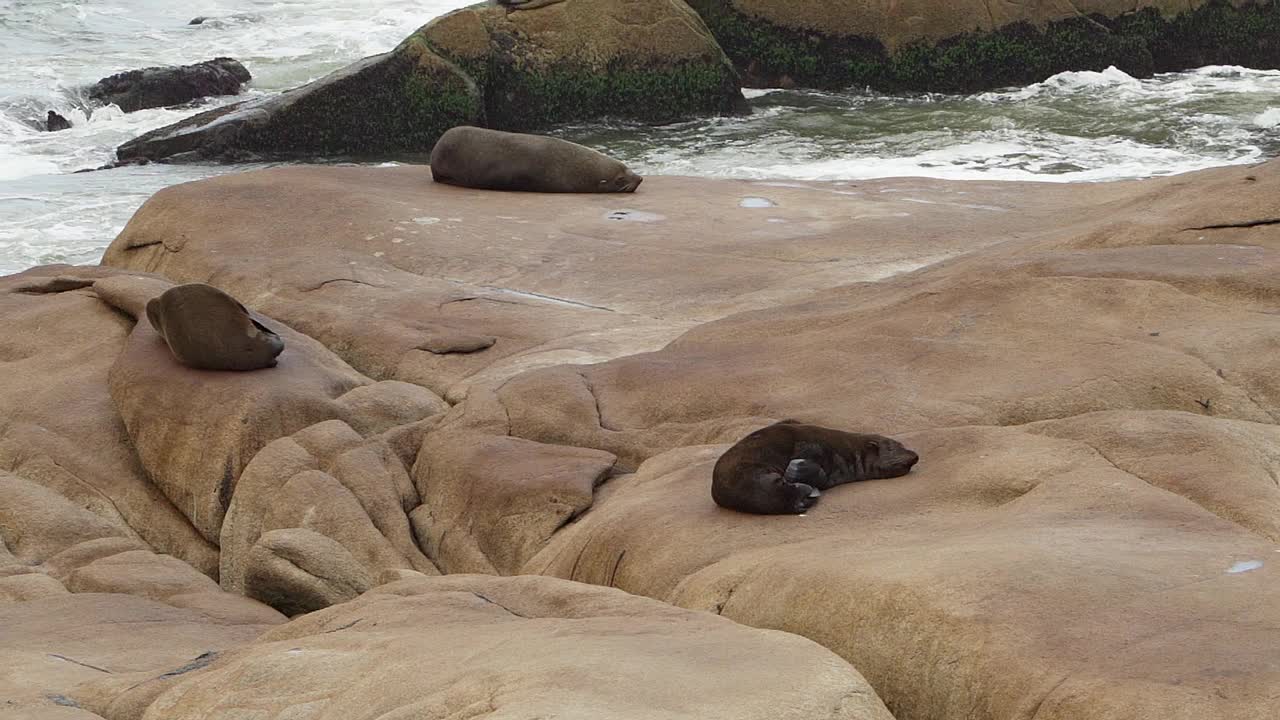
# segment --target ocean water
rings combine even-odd
[[[749,91],[754,113],[746,118],[713,118],[659,127],[601,123],[555,129],[557,134],[618,156],[645,173],[671,173],[743,178],[848,179],[900,176],[1077,182],[1156,176],[1233,163],[1249,163],[1280,154],[1280,72],[1231,67],[1214,67],[1138,80],[1116,70],[1065,73],[1033,86],[967,96],[888,96],[867,92]],[[93,263],[146,197],[166,186],[262,165],[154,165],[75,174],[111,161],[120,142],[234,98],[216,99],[191,107],[124,113],[113,107],[88,107],[78,88],[112,73],[151,65],[188,63],[223,55],[239,58],[254,74],[250,94],[275,93],[321,76],[356,59],[387,50],[436,15],[470,4],[469,0],[421,0],[412,3],[381,0],[212,0],[180,5],[156,0],[0,0],[0,111],[0,274],[50,262]],[[37,127],[49,108],[70,118],[72,130],[46,134]],[[195,15],[211,18],[200,26],[187,24]]]

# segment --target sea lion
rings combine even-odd
[[[560,193],[587,193],[634,192],[643,180],[621,162],[578,144],[545,136],[504,132],[468,126],[457,126],[445,132],[431,152],[430,163],[433,180],[442,183],[482,189]]]
[[[253,318],[245,307],[228,294],[209,285],[196,283],[172,287],[146,304],[146,314],[152,326],[164,340],[177,360],[187,366],[200,369],[249,371],[275,366],[285,344],[280,336]]]
[[[822,491],[841,484],[864,480],[898,477],[907,474],[918,461],[918,455],[893,439],[877,435],[852,433],[785,420],[751,433],[727,450],[718,460],[713,470],[712,495],[715,502],[725,508],[756,514],[801,514],[816,502]]]

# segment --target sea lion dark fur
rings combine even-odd
[[[173,287],[147,303],[146,314],[152,326],[162,337],[177,360],[187,366],[200,369],[249,371],[275,366],[285,344],[280,336],[253,318],[245,307],[229,295],[209,285],[195,283]]]
[[[917,454],[893,439],[877,435],[852,433],[785,420],[751,433],[726,451],[718,460],[713,470],[712,497],[719,506],[743,512],[762,514],[801,514],[816,502],[822,491],[850,482],[896,477],[907,474],[919,459]]]
[[[437,182],[481,189],[559,193],[591,193],[634,192],[643,179],[620,162],[593,150],[564,140],[544,136],[504,132],[468,126],[458,126],[446,131],[431,151],[430,164],[433,179]]]

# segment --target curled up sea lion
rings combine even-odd
[[[895,440],[880,435],[858,434],[785,420],[751,433],[727,450],[718,460],[713,471],[712,496],[717,504],[728,509],[760,514],[801,514],[816,502],[822,491],[843,484],[857,481],[897,477],[907,474],[918,461],[918,455]]]
[[[536,135],[504,132],[468,126],[458,126],[446,131],[433,148],[430,158],[432,177],[437,182],[480,189],[558,193],[633,193],[643,180],[619,161],[583,146],[556,138]]]
[[[152,326],[164,340],[177,360],[183,364],[198,369],[248,371],[275,366],[285,344],[280,336],[253,318],[245,307],[228,294],[209,285],[195,283],[173,287],[147,303],[146,314]]]

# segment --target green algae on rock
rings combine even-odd
[[[735,113],[746,110],[736,71],[702,20],[684,3],[670,0],[622,3],[615,0],[570,0],[533,11],[510,12],[500,8],[469,8],[441,17],[416,33],[436,52],[464,69],[483,91],[487,126],[507,130],[526,130],[594,118],[613,117],[652,122],[668,122],[698,115]]]
[[[367,58],[312,83],[278,95],[209,111],[133,139],[116,150],[119,160],[178,158],[232,158],[256,155],[366,155],[427,150],[444,131],[455,125],[476,122],[482,113],[481,98],[473,82],[457,68],[411,39],[391,52]]]
[[[926,17],[868,9],[861,0],[849,0],[815,9],[813,2],[777,3],[766,0],[689,0],[742,72],[747,84],[758,86],[805,86],[834,89],[861,86],[891,91],[908,90],[966,92],[1037,82],[1062,71],[1101,70],[1111,65],[1137,77],[1213,64],[1241,64],[1256,68],[1280,68],[1280,2],[1214,0],[1184,4],[1140,3],[1144,8],[1133,12],[1133,3],[1093,2],[1078,10],[1068,3],[1048,3],[1029,6],[1002,5],[998,14],[984,3],[956,3]]]
[[[497,6],[477,5],[445,15],[424,26],[387,54],[367,58],[322,79],[277,96],[216,109],[141,136],[118,148],[119,161],[197,158],[241,159],[258,156],[367,156],[426,153],[445,130],[464,123],[506,130],[532,130],[560,123],[612,117],[661,123],[706,114],[742,112],[746,107],[736,71],[700,18],[685,3],[672,0],[570,0],[540,9],[511,12]]]

